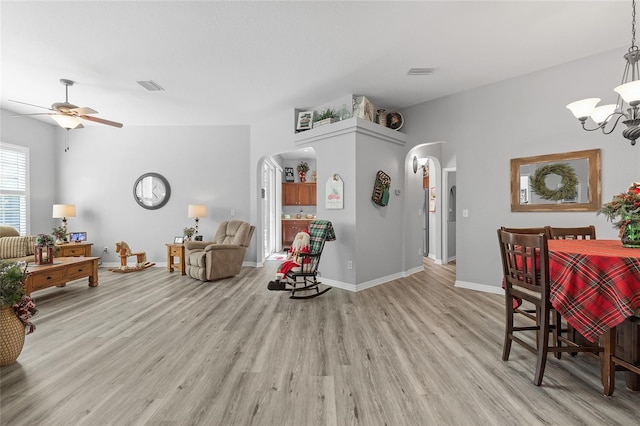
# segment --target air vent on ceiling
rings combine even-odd
[[[149,81],[137,81],[137,83],[141,85],[144,88],[149,91],[162,91],[165,89],[153,81],[151,80],[147,80]]]
[[[435,70],[435,68],[411,68],[408,73],[410,75],[432,75]]]

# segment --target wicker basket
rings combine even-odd
[[[22,351],[25,339],[25,327],[15,313],[12,307],[8,306],[0,307],[0,367],[14,363]]]

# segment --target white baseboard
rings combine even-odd
[[[504,290],[500,287],[462,281],[456,280],[454,287],[469,289],[487,293],[490,293],[504,295]]]

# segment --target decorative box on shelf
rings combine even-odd
[[[373,105],[369,99],[365,96],[353,96],[353,112],[352,116],[357,117],[373,122],[374,120],[374,109]]]
[[[327,119],[320,120],[313,123],[313,128],[317,128],[318,127],[336,122],[339,119],[335,118],[325,118]]]

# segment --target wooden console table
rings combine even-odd
[[[185,249],[183,244],[167,243],[167,267],[169,272],[173,272],[174,268],[180,271],[182,276],[186,274],[185,267]]]
[[[27,270],[28,274],[25,280],[25,289],[26,295],[30,295],[34,291],[54,286],[64,287],[68,281],[76,280],[81,278],[88,277],[88,285],[95,288],[98,284],[98,257],[60,257],[54,259],[53,264],[37,265],[33,264],[29,264]]]
[[[73,257],[80,256],[91,257],[91,248],[94,243],[69,243],[67,244],[61,244],[56,246],[58,249],[58,257]]]

